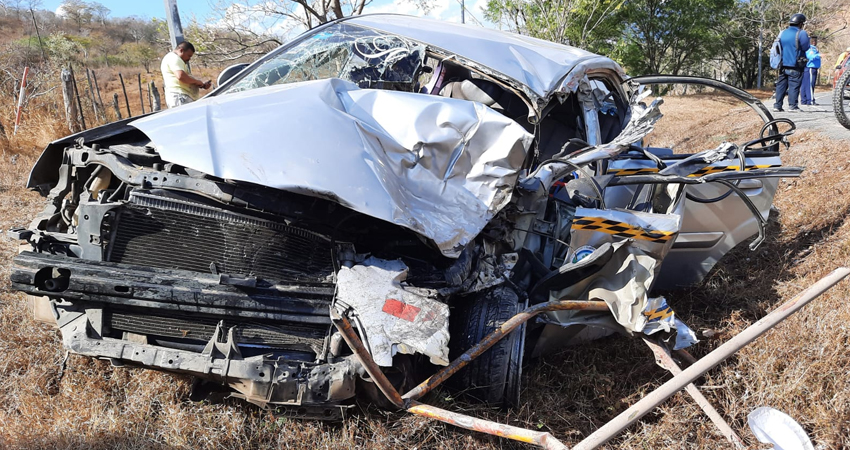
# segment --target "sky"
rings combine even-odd
[[[115,18],[121,17],[136,16],[150,18],[165,18],[165,12],[164,0],[138,0],[134,1],[120,0],[97,0],[111,10],[110,17]],[[414,15],[425,15],[409,0],[374,0],[366,8],[363,13],[376,13],[381,12],[398,13]],[[178,7],[184,26],[193,16],[202,22],[210,14],[215,0],[177,0]],[[438,19],[455,22],[460,22],[460,0],[432,0],[433,8],[427,16]],[[486,4],[486,0],[464,0],[466,4],[467,14],[466,23],[476,24],[476,20],[484,21],[482,9]],[[42,0],[42,8],[55,12],[63,0]]]

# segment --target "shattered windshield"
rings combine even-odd
[[[363,88],[369,88],[414,91],[416,79],[421,69],[425,52],[425,46],[402,37],[352,25],[341,23],[323,29],[290,48],[275,55],[246,74],[224,93],[237,92],[267,86],[330,78],[341,78],[352,82]]]

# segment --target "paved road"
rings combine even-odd
[[[816,93],[815,100],[819,105],[813,106],[809,106],[801,105],[802,112],[792,113],[787,111],[787,104],[785,107],[786,111],[779,113],[771,113],[776,117],[784,117],[793,120],[797,125],[799,130],[812,130],[819,131],[831,138],[841,140],[850,141],[850,131],[838,123],[833,110],[832,101],[832,91]],[[763,101],[768,108],[772,108],[773,104],[773,98]]]

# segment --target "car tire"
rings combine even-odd
[[[846,98],[850,97],[850,86],[847,85],[850,83],[850,68],[847,68],[838,80],[834,88],[833,99],[833,106],[836,117],[840,124],[846,128],[850,129],[850,106],[846,103]]]
[[[525,329],[523,325],[498,342],[449,379],[448,386],[472,398],[490,404],[509,407],[518,404]],[[521,307],[517,293],[509,287],[501,286],[459,299],[452,322],[452,332],[450,342],[450,355],[453,360],[461,355],[520,311]]]

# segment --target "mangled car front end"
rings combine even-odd
[[[604,302],[605,311],[588,307],[547,311],[497,343],[457,377],[456,385],[491,403],[516,403],[523,359],[600,329],[631,333],[688,333],[664,298],[650,295],[659,280],[698,281],[727,250],[762,229],[779,176],[797,176],[801,169],[781,167],[778,149],[788,141],[771,117],[756,140],[683,156],[638,146],[660,117],[659,100],[646,106],[639,86],[627,84],[621,69],[607,58],[488,30],[465,42],[457,26],[389,15],[379,22],[366,17],[333,23],[310,32],[253,64],[204,100],[166,112],[116,123],[51,143],[34,168],[28,185],[47,196],[47,205],[30,226],[11,232],[28,246],[15,260],[12,286],[30,295],[37,317],[57,325],[69,350],[113,362],[190,374],[207,381],[197,391],[228,387],[236,397],[302,417],[337,418],[357,394],[386,403],[384,377],[397,389],[413,387],[527,307],[565,300]],[[696,223],[688,210],[723,202],[724,220],[709,211]],[[497,59],[492,49],[510,48],[523,57]],[[756,100],[746,99],[757,112],[767,114]],[[536,77],[522,65],[535,61]],[[760,190],[746,188],[755,179]]]

